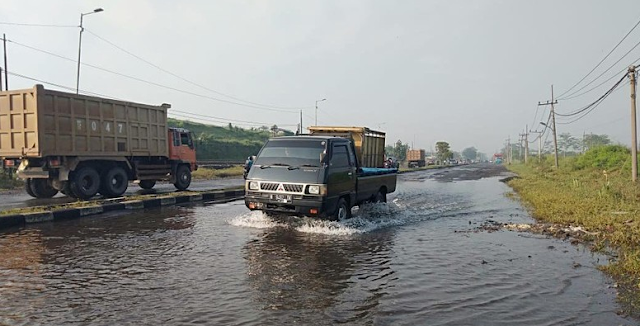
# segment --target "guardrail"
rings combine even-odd
[[[231,160],[202,160],[196,162],[199,167],[204,167],[219,168],[235,166],[240,165],[244,165],[245,161]]]

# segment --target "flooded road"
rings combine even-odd
[[[607,259],[561,240],[511,231],[473,232],[482,222],[529,223],[533,221],[519,204],[504,195],[512,190],[498,181],[501,167],[482,165],[399,175],[398,191],[389,198],[389,203],[366,206],[354,212],[355,218],[340,222],[324,222],[305,219],[274,221],[257,212],[249,212],[241,201],[128,212],[49,224],[42,224],[0,233],[0,325],[115,325],[200,324],[211,325],[563,325],[634,325],[638,322],[619,316],[611,281],[595,268]]]

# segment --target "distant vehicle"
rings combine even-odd
[[[406,154],[407,164],[408,162],[408,167],[413,168],[426,166],[425,154],[425,150],[423,149],[413,150],[409,149],[411,150],[407,150]]]
[[[399,168],[400,163],[393,157],[388,157],[384,162],[384,167],[387,168]]]
[[[261,210],[268,214],[283,215],[300,215],[338,220],[351,217],[351,207],[367,202],[386,202],[386,195],[396,190],[397,169],[383,169],[385,133],[379,132],[363,127],[310,127],[311,135],[278,137],[268,140],[258,154],[245,182],[245,205],[251,210]]]
[[[125,192],[130,181],[138,181],[141,188],[151,189],[159,179],[170,181],[179,190],[186,190],[191,182],[191,173],[197,169],[193,134],[187,129],[167,127],[167,112],[171,105],[154,106],[91,96],[81,95],[45,89],[41,84],[29,89],[0,91],[0,162],[5,166],[14,166],[20,161],[16,176],[25,180],[25,190],[31,197],[48,198],[55,196],[59,191],[71,197],[87,200],[99,193],[106,197],[119,197]]]
[[[451,165],[457,165],[458,163],[458,161],[454,159],[450,159],[449,161],[448,159],[448,164]]]

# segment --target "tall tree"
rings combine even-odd
[[[583,142],[583,146],[585,151],[589,149],[594,148],[599,146],[603,146],[611,144],[611,140],[610,140],[608,135],[604,134],[600,135],[596,134],[586,134],[584,137]]]
[[[478,152],[476,148],[474,147],[468,147],[463,150],[462,153],[463,158],[464,158],[468,160],[476,160],[477,158]]]
[[[564,156],[566,157],[567,152],[572,149],[578,144],[578,140],[569,133],[562,133],[558,135],[558,146],[560,150],[562,150]]]
[[[448,142],[440,141],[436,143],[436,149],[438,160],[441,162],[443,162],[451,158],[452,158],[453,154],[450,150],[450,146]]]
[[[409,143],[405,144],[400,140],[398,140],[395,144],[394,149],[397,161],[405,161],[406,159],[406,153],[409,148]]]

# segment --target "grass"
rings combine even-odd
[[[558,170],[551,165],[549,160],[539,164],[520,164],[508,166],[510,170],[517,173],[520,177],[509,181],[509,185],[516,191],[537,220],[544,222],[584,227],[587,231],[596,233],[593,249],[610,248],[617,253],[606,266],[600,268],[613,276],[629,295],[623,299],[636,316],[640,309],[640,184],[632,184],[629,154],[621,155],[618,161],[610,159],[602,160],[602,156],[588,152],[580,157],[562,159]]]
[[[218,169],[200,168],[192,173],[192,177],[195,179],[204,180],[220,178],[232,177],[241,176],[243,175],[243,166],[233,166],[231,167],[222,169]]]
[[[18,188],[23,186],[23,181],[16,179],[14,174],[10,174],[7,170],[0,170],[0,189],[13,189]]]

